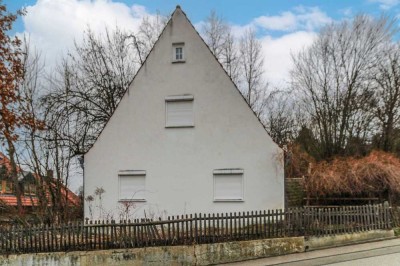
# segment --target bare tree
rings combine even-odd
[[[266,90],[266,84],[264,84],[262,76],[264,71],[263,70],[264,59],[263,58],[260,41],[256,37],[254,29],[247,29],[242,37],[240,41],[240,66],[243,73],[243,83],[241,87],[242,88],[242,92],[246,99],[248,103],[256,112],[259,116],[259,112],[256,110],[263,110],[262,106],[258,106],[265,100]]]
[[[141,42],[141,45],[135,44],[137,45],[136,52],[142,52],[145,59],[148,55],[168,21],[168,16],[163,16],[158,13],[154,16],[145,16],[142,21],[139,27],[138,37],[133,37],[135,36],[131,34],[130,36],[135,38],[136,42]]]
[[[282,147],[287,144],[291,142],[294,138],[297,131],[297,126],[295,112],[295,103],[288,92],[275,89],[268,96],[265,101],[264,114],[262,117],[262,121],[266,128],[269,134],[272,138],[278,145]]]
[[[225,36],[225,42],[222,48],[222,51],[220,57],[220,61],[227,73],[235,84],[237,85],[235,86],[240,86],[239,73],[240,75],[239,69],[240,71],[239,58],[239,54],[237,50],[237,45],[234,37],[232,33],[230,28],[229,28]]]
[[[392,152],[394,148],[394,129],[399,128],[400,116],[400,47],[398,43],[394,44],[389,44],[383,47],[382,56],[378,62],[377,61],[376,70],[373,74],[373,80],[375,83],[376,87],[374,88],[376,100],[376,104],[372,111],[374,112],[374,116],[377,118],[381,136],[379,146],[385,151]]]
[[[117,28],[114,32],[107,30],[104,36],[94,34],[90,29],[86,31],[82,44],[75,44],[75,51],[70,53],[59,67],[56,75],[52,77],[52,90],[43,98],[48,110],[48,119],[53,120],[48,126],[63,130],[57,133],[64,139],[69,139],[69,147],[74,150],[73,155],[82,154],[91,146],[104,126],[115,110],[120,100],[127,89],[143,59],[141,56],[145,55],[145,50],[137,51],[142,48],[131,41],[133,34],[124,32]]]
[[[21,140],[18,145],[20,149],[18,156],[20,165],[33,174],[36,187],[36,195],[38,199],[38,206],[35,206],[37,216],[42,222],[46,221],[63,220],[69,219],[72,210],[72,206],[68,206],[69,200],[69,191],[65,189],[68,185],[73,159],[69,145],[68,139],[62,139],[58,132],[62,132],[62,128],[57,127],[64,124],[62,123],[55,124],[55,119],[50,119],[49,112],[41,102],[41,94],[48,85],[45,78],[44,63],[39,52],[30,47],[29,41],[26,37],[24,40],[24,54],[23,58],[24,74],[23,80],[20,85],[21,96],[25,99],[21,107],[24,113],[29,113],[32,121],[37,121],[34,126],[24,127],[21,131]],[[55,178],[48,174],[55,172]]]
[[[380,59],[380,51],[382,44],[389,42],[393,36],[394,21],[386,17],[375,19],[365,15],[358,15],[351,21],[346,21],[329,25],[322,30],[312,46],[293,57],[294,67],[292,73],[292,86],[298,92],[297,97],[301,99],[302,109],[309,118],[315,132],[321,144],[320,151],[321,158],[328,158],[334,155],[345,153],[346,146],[353,137],[362,138],[368,137],[369,128],[371,124],[372,118],[368,113],[374,103],[373,90],[370,80],[371,71]]]
[[[226,41],[226,35],[230,29],[228,25],[220,15],[219,17],[215,11],[216,10],[212,10],[206,20],[204,24],[202,29],[205,40],[211,51],[215,55],[217,59],[221,61],[223,51]]]
[[[227,73],[231,78],[236,85],[238,85],[239,79],[239,64],[238,53],[236,45],[236,41],[232,33],[231,26],[220,16],[214,11],[211,11],[204,24],[202,28],[202,34],[206,43],[219,62],[221,63]]]
[[[27,166],[30,171],[41,177],[45,176],[46,170],[46,160],[41,156],[45,155],[41,151],[40,136],[43,132],[44,126],[42,119],[42,110],[39,103],[39,91],[41,88],[41,79],[44,74],[44,65],[39,52],[30,47],[29,39],[25,35],[23,48],[24,54],[23,58],[24,74],[23,80],[20,85],[21,94],[25,100],[21,107],[27,114],[28,112],[34,121],[41,121],[39,127],[25,127],[21,133],[21,141],[24,143],[19,145],[22,151],[19,154],[19,163]],[[36,191],[39,201],[39,206],[35,206],[38,210],[39,215],[44,216],[48,206],[46,191],[44,190],[45,184],[43,183],[44,179],[42,178],[39,179],[35,178]]]

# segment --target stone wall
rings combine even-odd
[[[206,265],[215,264],[275,256],[299,252],[304,252],[304,237],[294,237],[292,238],[283,238],[232,242],[186,246],[153,247],[122,250],[112,250],[81,252],[62,252],[0,256],[0,266],[22,265],[31,266],[37,266],[41,265],[52,266],[73,266],[78,265],[85,266],[93,265],[100,266],[117,265],[119,266],[128,265]]]
[[[145,248],[94,251],[84,252],[61,252],[0,256],[0,266],[12,266],[16,265],[33,266],[73,266],[77,265],[86,266],[92,265],[99,266],[109,266],[162,265],[210,265],[255,259],[288,254],[293,253],[300,253],[305,251],[337,246],[381,239],[389,238],[394,236],[393,230],[372,230],[374,231],[344,234],[321,237],[307,237],[307,241],[303,237],[281,238],[208,244],[185,246],[151,247]]]

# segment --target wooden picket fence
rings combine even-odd
[[[303,217],[304,229],[304,234],[310,236],[325,236],[366,231],[382,229],[392,229],[392,217],[389,206],[379,204],[376,205],[348,206],[335,207],[313,208],[312,207],[304,208]]]
[[[322,236],[379,229],[391,229],[391,220],[389,207],[381,205],[368,205],[366,206],[354,206],[315,208],[292,208],[285,210],[276,210],[212,214],[201,214],[172,216],[165,220],[140,219],[119,221],[92,221],[85,223],[71,223],[59,225],[35,225],[27,227],[15,226],[8,228],[0,228],[0,254],[19,253],[53,252],[57,251],[92,250],[145,247],[152,246],[186,245],[246,240],[299,236]]]

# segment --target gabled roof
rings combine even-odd
[[[14,195],[4,195],[0,194],[0,206],[3,204],[7,206],[13,206],[13,207],[17,206],[17,197]],[[30,207],[37,206],[39,205],[39,201],[37,197],[33,196],[27,196],[23,195],[25,196],[21,196],[21,202],[23,207]]]
[[[64,185],[60,183],[60,189],[63,196],[63,201],[66,195],[69,203],[76,206],[79,205],[79,201],[80,201],[79,197]],[[2,194],[0,191],[0,201],[7,205],[12,206],[17,206],[17,199],[16,195],[10,194]],[[37,196],[21,195],[21,199],[22,205],[26,207],[29,206],[37,206],[39,202]],[[9,172],[11,165],[10,160],[4,154],[0,152],[0,167],[4,166]],[[50,178],[49,182],[52,188],[56,188],[59,181],[53,178]],[[32,175],[37,181],[41,178],[38,174],[34,173]],[[16,168],[19,173],[23,173],[23,170],[19,167]],[[48,198],[50,197],[50,193],[48,190],[46,193]]]
[[[181,12],[189,23],[200,39],[204,43],[208,50],[216,61],[220,66],[232,83],[246,104],[250,109],[260,124],[264,129],[269,137],[269,135],[265,126],[257,115],[251,107],[235,83],[226,71],[222,64],[218,60],[200,34],[195,28],[185,12],[181,8],[178,4],[175,9],[172,13],[168,21],[159,35],[153,46],[147,55],[141,66],[139,68],[132,80],[128,86],[121,99],[124,97],[124,96],[129,90],[131,86],[147,61],[150,55],[159,41],[161,37],[167,28],[172,22],[173,18],[177,12]],[[97,141],[104,129],[107,125],[112,116],[111,115],[98,135],[95,140],[91,147],[85,152],[86,155],[89,151]],[[114,113],[118,107],[121,101],[121,100],[117,103]],[[272,138],[271,139],[273,142]]]

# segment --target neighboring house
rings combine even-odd
[[[38,175],[25,171],[18,167],[17,169],[18,173],[18,178],[21,191],[21,200],[22,206],[26,214],[34,213],[39,204],[39,200],[37,190],[40,178]],[[17,207],[17,197],[15,191],[15,184],[14,180],[10,178],[8,174],[10,171],[10,161],[4,154],[0,152],[0,216],[6,214],[7,214],[7,207]],[[62,184],[59,184],[62,197],[63,205],[70,206],[79,206],[80,200],[78,196]],[[51,177],[47,177],[50,178],[47,182],[41,182],[46,189],[46,194],[50,207],[51,205],[49,185],[54,192],[59,181]],[[66,199],[67,197],[67,204],[65,204]]]
[[[95,143],[84,156],[84,192],[86,198],[96,199],[95,203],[86,201],[84,215],[88,218],[101,219],[126,217],[127,211],[132,217],[153,217],[194,213],[229,212],[284,208],[284,189],[283,152],[273,141],[234,84],[183,12],[178,6],[110,119]],[[106,191],[96,198],[95,191],[102,188]]]

